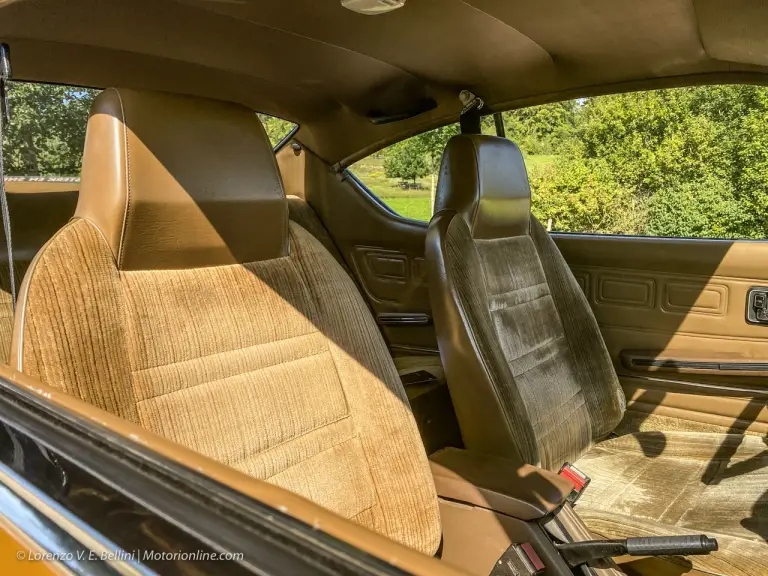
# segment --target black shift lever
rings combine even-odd
[[[687,555],[705,555],[718,549],[717,540],[703,535],[687,535],[683,536],[670,536],[629,538],[625,540],[595,540],[555,545],[562,556],[571,567],[576,567],[596,560],[625,555],[636,556]]]

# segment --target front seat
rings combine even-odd
[[[479,135],[454,136],[444,152],[435,203],[435,214],[430,223],[426,248],[431,298],[439,347],[465,445],[469,450],[494,454],[557,471],[566,462],[574,463],[593,479],[575,508],[595,534],[608,538],[652,535],[706,533],[719,539],[720,551],[710,556],[691,558],[696,569],[715,574],[768,574],[768,467],[768,452],[761,437],[700,433],[648,432],[607,439],[625,413],[625,399],[594,316],[583,293],[551,238],[530,212],[530,188],[522,156],[516,145],[506,139]]]
[[[256,115],[247,107],[176,95],[109,89],[97,97],[88,122],[80,196],[74,218],[48,242],[31,264],[21,288],[12,347],[12,367],[246,473],[293,491],[343,516],[428,555],[434,554],[442,538],[437,498],[429,466],[407,399],[382,337],[353,282],[317,239],[289,220],[287,204],[271,147]]]

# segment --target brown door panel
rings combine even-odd
[[[627,398],[627,411],[635,427],[642,427],[641,423],[650,416],[695,422],[705,424],[700,429],[724,432],[729,431],[746,431],[763,435],[768,434],[768,408],[766,404],[768,393],[751,397],[722,396],[722,390],[716,388],[703,390],[697,394],[690,393],[690,388],[681,388],[681,392],[675,392],[677,383],[673,381],[624,377],[622,382]]]
[[[305,158],[306,176],[304,186],[305,199],[320,217],[356,278],[372,309],[379,319],[385,336],[393,350],[403,350],[437,352],[436,339],[432,323],[424,260],[424,248],[427,224],[400,217],[391,212],[361,187],[353,177],[335,173],[312,153],[302,153]],[[397,325],[397,315],[402,315],[403,325]]]
[[[601,326],[640,329],[668,334],[684,333],[702,336],[737,338],[751,341],[768,343],[768,326],[746,323],[746,303],[749,289],[767,281],[759,278],[738,278],[714,276],[708,279],[692,274],[672,274],[653,270],[641,271],[624,268],[606,268],[595,266],[572,265],[573,271],[587,287],[585,291]],[[718,350],[714,347],[706,346],[711,350]],[[768,249],[765,256],[768,263]]]
[[[757,430],[768,427],[768,414],[763,410],[753,414],[755,405],[764,407],[768,394],[768,374],[760,364],[768,365],[768,327],[747,323],[746,315],[749,288],[768,284],[768,242],[673,239],[556,234],[554,239],[585,293],[594,312],[630,402],[630,410],[693,421],[717,427]]]

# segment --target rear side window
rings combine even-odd
[[[390,146],[377,153],[355,163],[349,169],[358,180],[397,214],[414,220],[427,221],[431,218],[432,213],[434,192],[443,150],[448,140],[454,135],[459,133],[459,126],[455,124],[426,132]]]
[[[295,123],[272,116],[266,114],[258,113],[258,116],[264,127],[273,149],[277,147],[296,130],[298,126]]]

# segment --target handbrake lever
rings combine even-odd
[[[679,536],[638,537],[621,540],[592,540],[555,545],[566,562],[574,568],[596,560],[625,555],[636,556],[685,555],[705,555],[718,550],[717,540],[704,535],[684,535]]]

